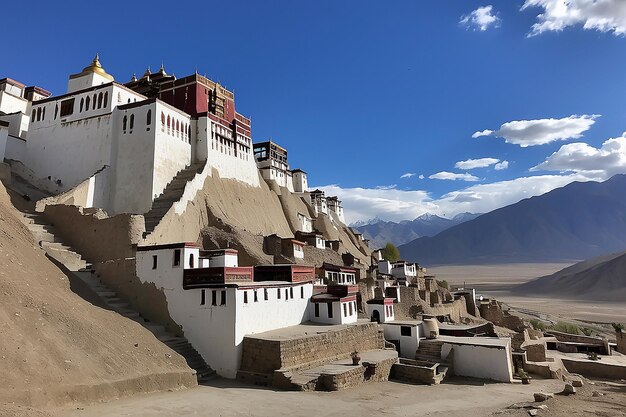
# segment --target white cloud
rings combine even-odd
[[[429,176],[429,179],[450,180],[454,181],[459,180],[471,182],[479,181],[479,178],[468,173],[453,173],[445,171],[440,172],[436,173]]]
[[[612,32],[616,35],[624,35],[626,31],[626,1],[622,0],[526,0],[521,9],[522,11],[533,7],[539,7],[543,9],[541,14],[537,15],[537,21],[533,26],[528,36],[534,36],[549,31],[559,32],[570,26],[582,25],[585,30],[596,30],[602,32]]]
[[[495,132],[491,131],[493,130],[486,129],[484,130],[475,132],[472,136],[472,138],[477,138],[483,136],[488,136]]]
[[[494,169],[497,170],[504,170],[508,169],[509,165],[509,161],[505,160],[499,163],[495,164]]]
[[[476,132],[471,136],[474,138],[491,135],[494,136],[504,138],[507,143],[516,144],[522,147],[541,145],[560,140],[581,138],[583,132],[588,131],[595,121],[600,115],[573,115],[568,117],[557,119],[552,118],[548,119],[526,120],[512,121],[502,124],[499,130],[495,131],[485,130],[481,132]]]
[[[592,178],[588,175],[574,174],[567,175],[542,175],[526,177],[486,184],[477,184],[446,194],[438,199],[432,199],[428,192],[420,190],[411,191],[395,189],[355,188],[343,188],[338,185],[333,185],[317,187],[323,190],[329,195],[338,195],[343,202],[347,223],[379,217],[384,220],[399,221],[414,218],[426,212],[450,218],[455,215],[464,212],[485,213],[504,206],[515,203],[522,199],[543,194],[556,188],[564,186],[573,181],[599,180],[604,178]]]
[[[375,189],[382,190],[388,190],[395,189],[397,186],[397,184],[391,184],[389,185],[380,185],[375,187]]]
[[[585,143],[572,143],[564,145],[550,156],[542,163],[532,168],[531,171],[545,170],[549,171],[572,172],[584,175],[590,177],[598,177],[605,179],[619,173],[626,173],[626,132],[624,132],[621,137],[608,139],[604,142],[600,148],[595,148]]]
[[[487,6],[480,7],[474,10],[470,13],[461,17],[459,23],[467,28],[478,29],[481,31],[485,31],[491,27],[499,27],[500,19],[493,11],[493,5],[485,5]]]
[[[405,179],[410,178],[416,175],[415,173],[406,173],[400,176],[401,179]]]
[[[422,174],[421,174],[417,177],[421,180],[422,180],[426,177]]]
[[[464,161],[460,161],[455,164],[455,168],[466,170],[469,170],[479,168],[484,168],[498,163],[500,159],[490,158],[481,158],[479,159],[469,159]]]

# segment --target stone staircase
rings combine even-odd
[[[416,353],[416,359],[425,361],[440,362],[441,360],[441,351],[443,342],[436,339],[421,339],[419,343],[418,349]]]
[[[106,308],[137,322],[154,334],[156,338],[186,359],[188,365],[196,371],[198,382],[203,383],[217,376],[186,338],[177,336],[167,331],[164,326],[149,321],[141,316],[139,312],[133,309],[130,303],[120,297],[117,293],[102,282],[92,266],[70,247],[62,243],[57,234],[54,226],[49,224],[40,214],[23,213],[24,221],[36,241],[45,251],[49,256],[65,266],[69,272],[86,284],[98,297]]]
[[[198,173],[201,171],[205,163],[196,163],[188,166],[179,172],[166,187],[161,195],[156,198],[152,204],[151,210],[144,215],[145,223],[145,229],[144,238],[154,231],[156,227],[175,202],[179,201],[183,194],[187,183]]]

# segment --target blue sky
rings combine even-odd
[[[308,171],[310,183],[342,197],[349,221],[374,217],[397,220],[413,218],[427,211],[448,216],[465,211],[484,212],[577,180],[602,180],[615,173],[626,172],[626,139],[620,138],[626,127],[626,1],[600,0],[596,6],[589,0],[546,0],[492,1],[448,0],[392,1],[232,1],[174,5],[154,0],[134,3],[111,1],[97,11],[86,2],[12,2],[4,5],[4,14],[23,18],[5,19],[0,31],[6,47],[0,57],[0,75],[43,87],[58,95],[65,92],[68,74],[80,71],[98,51],[104,68],[122,83],[164,62],[166,70],[182,77],[197,70],[235,91],[237,110],[252,118],[254,141],[271,138],[288,148],[290,164]],[[458,162],[482,158],[508,162],[508,167],[456,168]],[[472,139],[473,133],[487,129],[497,133]],[[465,167],[480,164],[469,162],[458,166]],[[601,148],[610,137],[616,139]]]

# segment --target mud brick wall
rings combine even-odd
[[[393,365],[390,378],[405,382],[413,383],[434,384],[435,382],[435,367],[416,366],[398,363]]]
[[[605,346],[605,341],[599,338],[580,335],[577,335],[550,330],[546,334],[553,335],[559,342],[566,342],[581,343],[592,344],[600,346]]]
[[[493,323],[498,326],[504,327],[517,332],[523,332],[526,326],[523,320],[517,316],[511,315],[507,312],[502,310],[501,306],[498,302],[492,301],[494,302],[484,303],[480,304],[479,309],[481,317]]]
[[[353,325],[320,334],[310,335],[288,340],[267,340],[250,337],[245,337],[243,342],[241,370],[250,372],[271,373],[275,370],[287,368],[297,369],[306,366],[313,366],[332,360],[349,357],[354,350],[361,351],[380,349],[384,349],[384,337],[376,323],[367,323],[365,324]]]
[[[526,351],[527,359],[528,361],[537,362],[546,362],[546,350],[544,344],[530,344],[523,347]]]

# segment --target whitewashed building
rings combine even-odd
[[[235,378],[241,359],[241,344],[245,335],[258,333],[295,325],[308,321],[313,287],[314,271],[312,267],[294,265],[259,267],[258,272],[251,267],[241,267],[233,265],[235,252],[231,250],[205,251],[196,243],[179,243],[175,244],[138,247],[136,254],[136,273],[141,282],[153,284],[164,293],[171,318],[180,325],[185,335],[209,365],[221,375],[230,378]]]
[[[391,342],[396,346],[399,356],[405,358],[414,359],[418,348],[420,338],[424,337],[423,332],[422,321],[418,320],[406,321],[394,321],[385,321],[383,325],[385,340]]]
[[[394,299],[392,298],[382,297],[384,298],[377,298],[371,299],[366,302],[368,314],[371,320],[379,323],[383,323],[395,320],[394,305]]]
[[[391,274],[397,281],[399,285],[409,285],[414,281],[417,276],[417,264],[404,261],[400,261],[392,263]]]
[[[318,189],[310,192],[311,203],[313,206],[316,215],[319,216],[323,214],[328,214],[328,210],[326,197],[324,192]]]
[[[345,223],[345,220],[343,208],[341,204],[341,200],[340,200],[335,196],[331,196],[326,199],[327,206],[328,210],[330,210],[334,212],[342,223]],[[358,232],[354,234],[356,235]]]
[[[328,324],[345,324],[356,323],[358,318],[357,303],[357,296],[358,288],[354,285],[328,285],[325,292],[316,294],[311,297],[311,303],[312,307],[310,313],[311,321]]]
[[[300,169],[292,169],[293,188],[294,192],[299,193],[304,193],[308,191],[308,184],[307,173]]]

